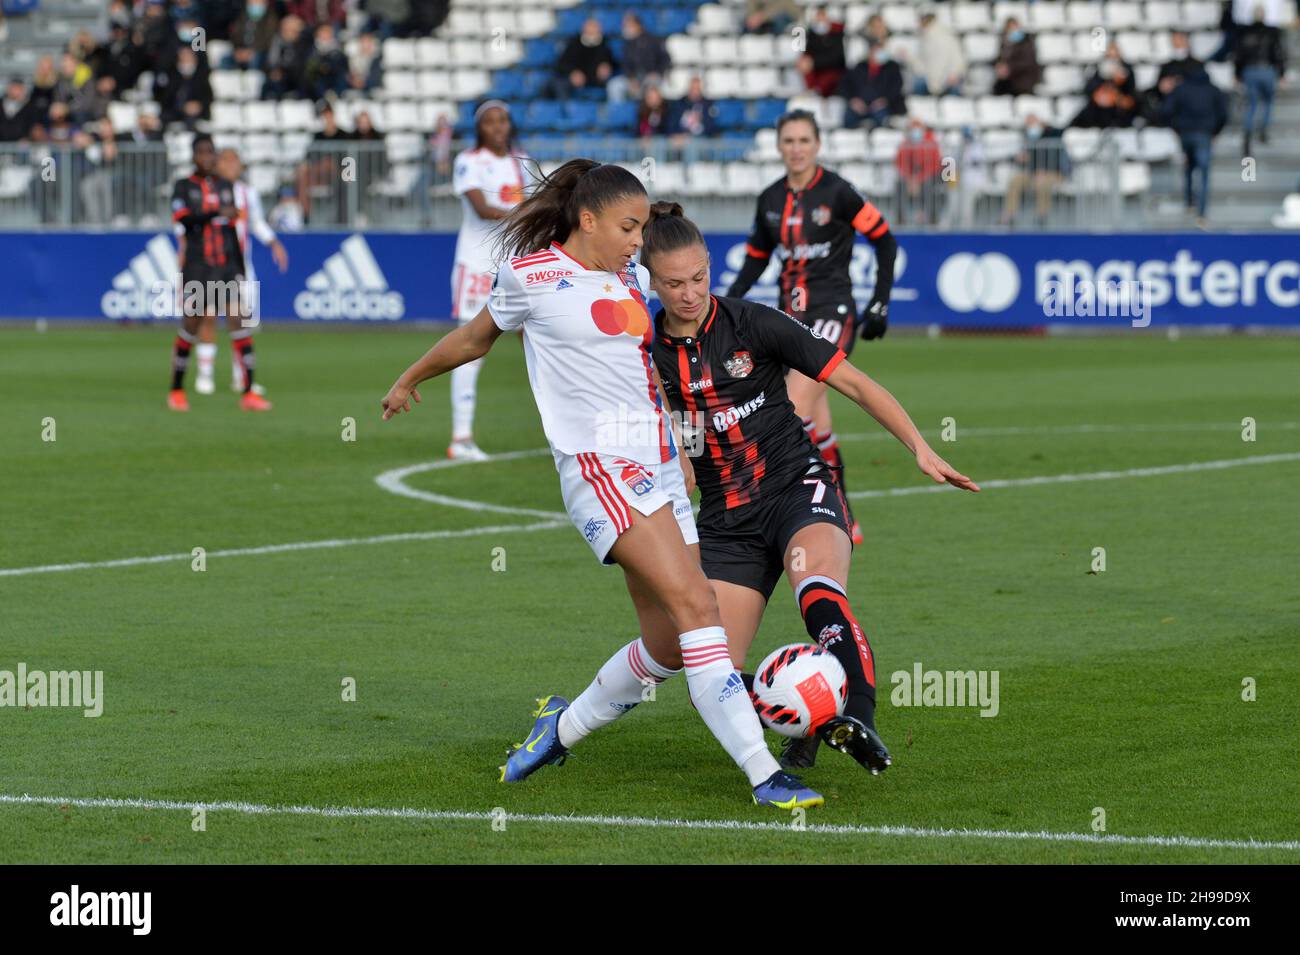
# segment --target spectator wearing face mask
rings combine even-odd
[[[895,163],[898,174],[897,195],[900,222],[912,221],[917,223],[932,224],[937,223],[944,194],[945,184],[942,178],[943,158],[939,145],[933,133],[920,119],[912,118],[905,138],[896,155]]]
[[[1036,221],[1040,227],[1046,224],[1053,198],[1069,174],[1070,169],[1069,158],[1064,146],[1060,130],[1045,125],[1037,115],[1030,114],[1026,119],[1024,144],[1016,157],[1017,170],[1010,178],[1001,221],[1003,225],[1010,225],[1016,220],[1024,191],[1032,188],[1035,195]]]
[[[833,95],[847,68],[844,40],[844,23],[833,21],[824,7],[819,7],[814,12],[808,24],[804,51],[799,57],[796,64],[798,69],[803,76],[806,88],[817,92],[823,96]]]
[[[1200,60],[1191,55],[1188,34],[1184,31],[1173,31],[1170,37],[1171,59],[1161,65],[1155,86],[1147,94],[1147,111],[1150,117],[1158,117],[1164,100],[1183,79],[1190,72],[1203,69],[1204,65]]]
[[[1101,61],[1091,72],[1086,82],[1084,91],[1089,100],[1069,125],[1081,128],[1118,128],[1131,126],[1138,114],[1138,103],[1136,86],[1131,69],[1121,58],[1117,47],[1112,43]]]
[[[925,13],[920,20],[920,38],[917,56],[917,72],[914,91],[919,95],[941,96],[951,94],[960,95],[967,67],[959,38],[932,13]]]
[[[321,23],[315,28],[313,49],[306,60],[304,78],[308,93],[313,99],[320,100],[330,93],[339,94],[347,88],[349,67],[346,56],[341,49],[332,26],[328,23]]]
[[[1025,32],[1016,18],[1007,18],[1004,25],[1001,44],[994,68],[996,78],[993,88],[994,95],[1031,95],[1042,77],[1042,70],[1037,58],[1035,42],[1033,36]]]
[[[851,68],[843,77],[836,92],[847,100],[843,123],[846,128],[855,128],[865,125],[871,129],[888,122],[891,117],[906,114],[901,70],[880,41],[874,39],[869,47],[867,59]]]
[[[232,50],[226,68],[263,70],[268,51],[279,29],[280,17],[269,0],[250,0],[230,26],[229,34]]]
[[[597,19],[593,17],[587,19],[578,35],[570,39],[557,63],[556,71],[547,84],[547,97],[554,99],[567,100],[575,91],[603,89],[612,75],[616,64],[608,43]]]
[[[1254,21],[1237,31],[1234,62],[1236,78],[1247,92],[1247,103],[1244,122],[1243,156],[1252,154],[1252,137],[1257,136],[1260,143],[1267,144],[1272,105],[1277,88],[1285,74],[1285,50],[1281,31],[1266,21],[1266,8],[1258,4],[1254,10]]]

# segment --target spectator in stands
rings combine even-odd
[[[856,128],[865,124],[872,129],[887,122],[891,117],[906,114],[901,69],[878,40],[872,40],[867,59],[851,68],[842,79],[837,92],[847,100],[843,123],[846,128]]]
[[[79,189],[85,223],[98,225],[107,224],[113,216],[113,185],[118,161],[118,146],[108,119],[104,118],[84,126],[87,139],[84,155],[85,166],[79,181]]]
[[[1026,117],[1023,145],[1015,160],[1017,169],[1010,178],[1001,223],[1009,226],[1017,217],[1023,191],[1032,187],[1035,194],[1036,221],[1040,227],[1046,224],[1054,195],[1067,177],[1070,169],[1069,158],[1062,140],[1061,130],[1045,125],[1037,115],[1031,114]]]
[[[1012,17],[1007,19],[1004,25],[1000,50],[994,64],[995,80],[992,92],[996,95],[1027,95],[1032,93],[1042,77],[1042,70],[1038,61],[1034,37],[1024,31],[1016,18]]]
[[[276,233],[302,232],[305,224],[305,218],[302,206],[298,199],[296,189],[291,185],[282,185],[279,191],[277,204],[273,207],[268,216],[268,223]]]
[[[53,57],[48,54],[39,58],[34,69],[32,87],[30,94],[35,124],[42,125],[46,122],[50,105],[55,101],[58,89],[58,74],[55,68]]]
[[[348,61],[337,40],[333,26],[328,23],[321,23],[315,28],[313,49],[306,60],[304,78],[308,95],[317,100],[324,99],[328,93],[339,94],[347,88],[349,71]]]
[[[1247,92],[1247,104],[1244,123],[1243,155],[1250,156],[1252,137],[1257,134],[1259,142],[1267,144],[1272,105],[1279,81],[1285,75],[1285,54],[1281,30],[1266,23],[1264,6],[1255,6],[1253,22],[1237,30],[1235,52],[1235,75]]]
[[[632,99],[640,99],[642,87],[647,84],[658,85],[671,67],[671,59],[663,39],[645,31],[642,20],[636,13],[626,12],[622,22],[622,34],[624,42],[620,65],[620,74],[610,78],[606,87],[609,101],[617,103]]]
[[[266,0],[251,0],[229,26],[229,38],[232,48],[227,68],[264,70],[267,55],[279,29],[280,18],[273,5]]]
[[[154,96],[161,106],[161,118],[165,124],[179,123],[192,130],[198,121],[209,119],[213,95],[207,71],[200,68],[198,56],[189,46],[181,46],[178,51],[176,64],[173,71],[155,77]]]
[[[1187,73],[1204,68],[1203,62],[1191,55],[1188,35],[1187,31],[1173,31],[1170,36],[1172,58],[1161,66],[1155,87],[1147,92],[1144,112],[1151,118],[1158,117],[1164,100],[1181,81]]]
[[[873,13],[868,18],[864,26],[864,35],[869,43],[873,41],[887,47],[890,37],[890,32],[883,16],[878,13]]]
[[[1163,102],[1161,118],[1178,133],[1186,159],[1184,197],[1188,212],[1195,212],[1197,225],[1204,228],[1208,194],[1212,141],[1226,124],[1228,112],[1227,96],[1212,84],[1205,69],[1188,72],[1180,84],[1172,90]],[[1199,175],[1199,188],[1193,205],[1193,175]]]
[[[304,31],[302,20],[293,15],[282,18],[279,25],[279,31],[269,47],[265,62],[266,78],[262,88],[262,98],[267,99],[278,99],[284,97],[302,97],[305,90],[305,69],[310,50],[310,41]]]
[[[43,139],[48,142],[62,144],[71,144],[80,132],[71,119],[68,103],[56,99],[50,106],[48,121],[44,124]]]
[[[129,22],[124,23],[119,19],[112,21],[108,42],[101,48],[99,61],[95,71],[100,75],[109,75],[113,77],[116,89],[120,91],[133,88],[145,66],[146,61],[144,51],[134,42]]]
[[[746,0],[743,24],[746,33],[783,34],[802,16],[802,12],[795,0]]]
[[[647,86],[643,91],[639,108],[636,134],[643,138],[647,138],[667,135],[670,130],[670,113],[659,86]]]
[[[384,136],[374,126],[372,118],[368,110],[360,110],[354,117],[354,132],[351,138],[358,141],[384,141]]]
[[[451,149],[454,136],[454,129],[450,118],[445,114],[440,113],[435,123],[434,129],[429,139],[430,150],[435,172],[440,181],[450,180],[452,173],[452,166]]]
[[[36,122],[36,110],[32,103],[25,83],[21,77],[14,76],[9,80],[3,100],[0,100],[0,142],[17,142],[27,139],[32,127]]]
[[[847,68],[844,40],[844,24],[831,19],[825,7],[817,7],[808,23],[804,51],[796,61],[797,68],[804,78],[805,86],[825,97],[833,95]]]
[[[959,38],[930,11],[920,17],[920,37],[917,55],[917,65],[914,91],[920,95],[940,96],[949,94],[960,95],[967,68],[967,64]]]
[[[1132,126],[1138,115],[1139,106],[1136,85],[1131,68],[1122,58],[1116,45],[1111,42],[1104,57],[1091,71],[1085,83],[1084,92],[1088,100],[1069,125],[1080,128],[1119,128]]]
[[[686,96],[675,104],[671,126],[675,145],[680,146],[687,145],[691,139],[715,136],[717,131],[716,122],[716,105],[705,95],[702,78],[698,75],[691,77]]]
[[[287,14],[297,16],[303,23],[305,27],[314,30],[318,25],[327,24],[337,31],[346,26],[346,9],[343,0],[288,0],[284,4]]]
[[[89,66],[83,62],[73,52],[64,52],[61,57],[57,82],[54,88],[54,99],[65,104],[71,103],[81,89],[92,78],[92,72]]]
[[[161,123],[156,115],[141,109],[137,114],[136,126],[131,130],[118,132],[115,137],[119,147],[130,152],[130,160],[122,163],[115,178],[119,195],[125,196],[125,208],[132,209],[148,205],[147,196],[167,180],[168,170],[166,151],[160,145],[163,140]]]
[[[947,225],[951,228],[973,228],[975,218],[976,204],[988,181],[988,165],[982,142],[971,126],[962,128],[961,140],[956,157],[957,189],[948,204],[949,215]]]
[[[156,69],[159,64],[158,58],[161,53],[174,47],[176,42],[175,28],[167,14],[165,0],[147,0],[139,26],[142,32],[141,48],[145,50],[149,60],[149,69]]]
[[[247,4],[242,0],[201,0],[203,11],[203,21],[210,38],[231,39],[231,27],[242,15]]]
[[[586,20],[579,34],[569,40],[558,62],[555,75],[548,82],[546,92],[548,97],[554,99],[567,99],[577,90],[602,90],[613,73],[616,63],[598,20],[592,16]]]
[[[342,186],[339,173],[341,160],[345,157],[346,143],[354,139],[353,134],[344,130],[339,126],[332,106],[326,101],[317,108],[322,128],[316,133],[298,170],[298,195],[306,222],[313,216],[313,196],[316,189],[332,198],[333,204],[324,203],[326,210],[333,209],[334,224],[344,223],[347,218],[347,193]]]
[[[407,24],[411,18],[411,0],[367,0],[366,7],[368,18],[365,27],[365,32],[377,34],[380,39],[403,35]]]
[[[358,38],[357,51],[355,55],[349,58],[349,68],[348,87],[360,92],[368,92],[382,87],[382,77],[383,73],[382,56],[376,34],[364,31]]]
[[[383,146],[384,134],[376,129],[369,111],[361,110],[353,117],[354,131],[351,138],[355,141],[377,143],[379,146],[358,150],[356,186],[362,196],[368,195],[372,183],[382,180],[387,174],[387,159]]]
[[[930,224],[937,222],[946,184],[942,178],[943,158],[939,145],[934,135],[921,120],[914,118],[910,121],[906,138],[897,151],[895,163],[898,172],[897,197],[900,224],[909,221]]]
[[[105,74],[97,77],[84,85],[69,105],[73,121],[80,126],[87,126],[93,122],[107,118],[108,104],[115,98],[116,82],[112,75]]]
[[[1113,41],[1108,44],[1102,59],[1090,69],[1085,81],[1084,94],[1090,94],[1094,88],[1105,83],[1109,83],[1125,96],[1136,99],[1137,90],[1132,68],[1122,57],[1117,44]]]

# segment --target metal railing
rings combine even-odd
[[[1024,142],[985,144],[976,139],[948,144],[921,177],[901,175],[896,163],[882,155],[825,158],[824,164],[845,176],[897,226],[905,230],[1013,228],[1123,231],[1143,228],[1151,181],[1124,177],[1134,171],[1108,137],[1101,136],[1094,152],[1067,162],[1060,141],[1025,148]],[[290,203],[297,201],[307,229],[456,230],[460,220],[460,201],[452,193],[450,159],[463,144],[438,151],[422,133],[390,134],[387,140],[316,142],[307,134],[272,134],[217,138],[217,146],[237,145],[244,156],[247,180],[260,192],[274,227],[279,193],[287,188],[295,194],[280,211],[294,212]],[[149,229],[167,227],[172,184],[190,171],[188,139],[171,136],[166,143],[0,144],[0,227],[11,230],[39,228]],[[522,144],[548,171],[568,157],[585,155],[623,164],[642,178],[654,198],[678,198],[706,231],[748,231],[758,191],[783,173],[779,162],[756,157],[750,140],[612,139],[575,136],[525,139]],[[1163,188],[1171,191],[1179,176],[1165,174]]]

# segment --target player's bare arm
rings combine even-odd
[[[828,384],[864,409],[914,454],[919,468],[937,483],[945,483],[974,492],[981,490],[973,480],[959,472],[933,451],[915,426],[905,410],[889,391],[846,361],[842,361],[827,379]]]
[[[481,218],[488,220],[497,220],[506,218],[510,213],[510,209],[502,209],[491,205],[487,202],[482,189],[468,189],[463,195]]]
[[[485,306],[473,320],[458,327],[441,339],[399,377],[383,400],[383,421],[402,411],[411,412],[411,397],[418,403],[422,400],[416,388],[420,384],[485,355],[502,332]]]

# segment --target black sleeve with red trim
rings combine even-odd
[[[216,216],[217,212],[205,212],[193,209],[190,204],[191,194],[189,179],[182,178],[176,181],[173,189],[171,207],[173,221],[187,227],[208,222]]]
[[[736,278],[726,292],[727,297],[743,298],[766,269],[774,247],[771,237],[763,222],[763,201],[760,195],[759,206],[751,233],[746,244],[746,258]]]
[[[818,381],[824,380],[845,357],[845,353],[834,344],[814,333],[810,327],[784,312],[758,303],[744,302],[741,307],[746,326],[746,340],[752,343],[763,357],[776,360]]]
[[[877,280],[872,300],[888,303],[892,290],[897,247],[897,243],[884,216],[874,204],[862,197],[846,180],[836,196],[837,214],[850,221],[854,229],[864,235],[874,248],[877,261]]]

